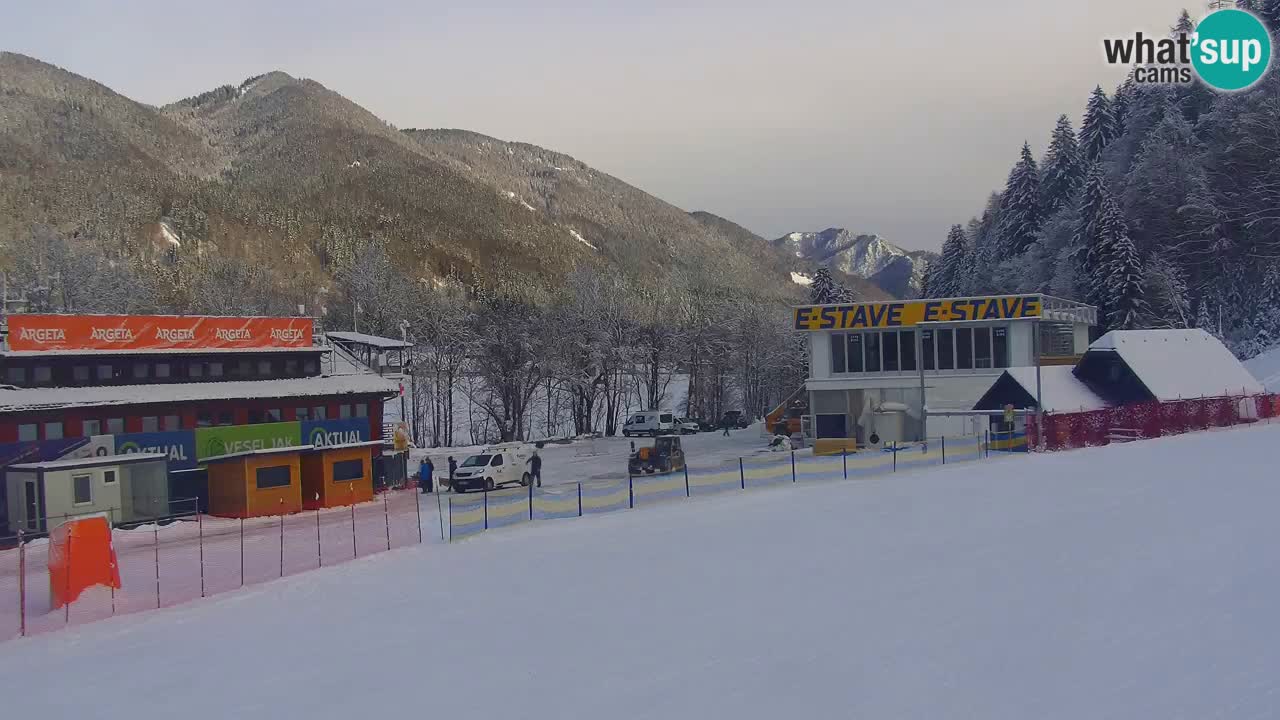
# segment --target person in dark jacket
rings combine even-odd
[[[731,421],[727,418],[722,419],[723,436],[729,437],[730,435]]]
[[[535,451],[530,461],[532,474],[537,487],[541,487],[541,472],[542,460],[539,454]]]
[[[420,466],[420,486],[422,489],[422,493],[432,493],[434,467],[429,457],[424,457]]]
[[[448,456],[448,480],[451,489],[453,487],[454,475],[457,468],[457,463],[453,456]]]

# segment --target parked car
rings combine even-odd
[[[672,434],[678,432],[675,416],[671,412],[651,411],[635,413],[624,424],[623,433],[624,437],[640,436],[656,436],[664,434]]]
[[[493,490],[504,485],[517,484],[527,487],[532,479],[529,463],[533,452],[525,443],[507,443],[488,447],[483,452],[467,457],[454,473],[453,491],[461,493],[471,490]]]
[[[750,427],[751,423],[751,419],[743,415],[742,411],[735,410],[731,410],[725,412],[721,420],[721,427],[728,425],[729,427],[743,429]]]
[[[688,434],[698,434],[701,430],[701,426],[697,421],[685,418],[676,418],[675,423],[679,433],[683,435]]]
[[[710,432],[718,429],[718,425],[714,422],[705,418],[696,418],[691,421],[698,425],[700,432]]]

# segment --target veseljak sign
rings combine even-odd
[[[12,351],[213,349],[240,349],[306,347],[312,346],[312,321],[307,318],[107,315],[16,314],[8,317],[8,344]]]

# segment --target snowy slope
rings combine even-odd
[[[1280,392],[1280,345],[1244,362],[1245,368],[1265,387],[1268,392]]]
[[[843,228],[831,228],[818,232],[793,232],[773,241],[773,245],[802,260],[834,269],[850,275],[869,279],[894,296],[905,296],[919,287],[926,264],[923,253],[911,253],[878,235],[870,234],[854,234]]]
[[[1272,454],[1280,426],[1263,426],[904,474],[884,479],[764,490],[489,534],[460,544],[400,550],[202,602],[0,645],[7,711],[14,717],[179,718],[353,718],[407,713],[449,718],[828,718],[1139,719],[1280,717],[1280,620],[1280,554]]]

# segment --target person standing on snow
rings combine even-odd
[[[542,460],[536,449],[530,461],[533,478],[536,482],[536,487],[541,487],[541,472]]]
[[[434,467],[429,457],[424,457],[420,466],[420,485],[423,494],[432,492]]]
[[[728,437],[730,436],[730,422],[727,417],[722,420],[723,436]]]
[[[457,468],[457,463],[453,456],[448,456],[448,479],[451,489],[453,485],[454,475]]]

